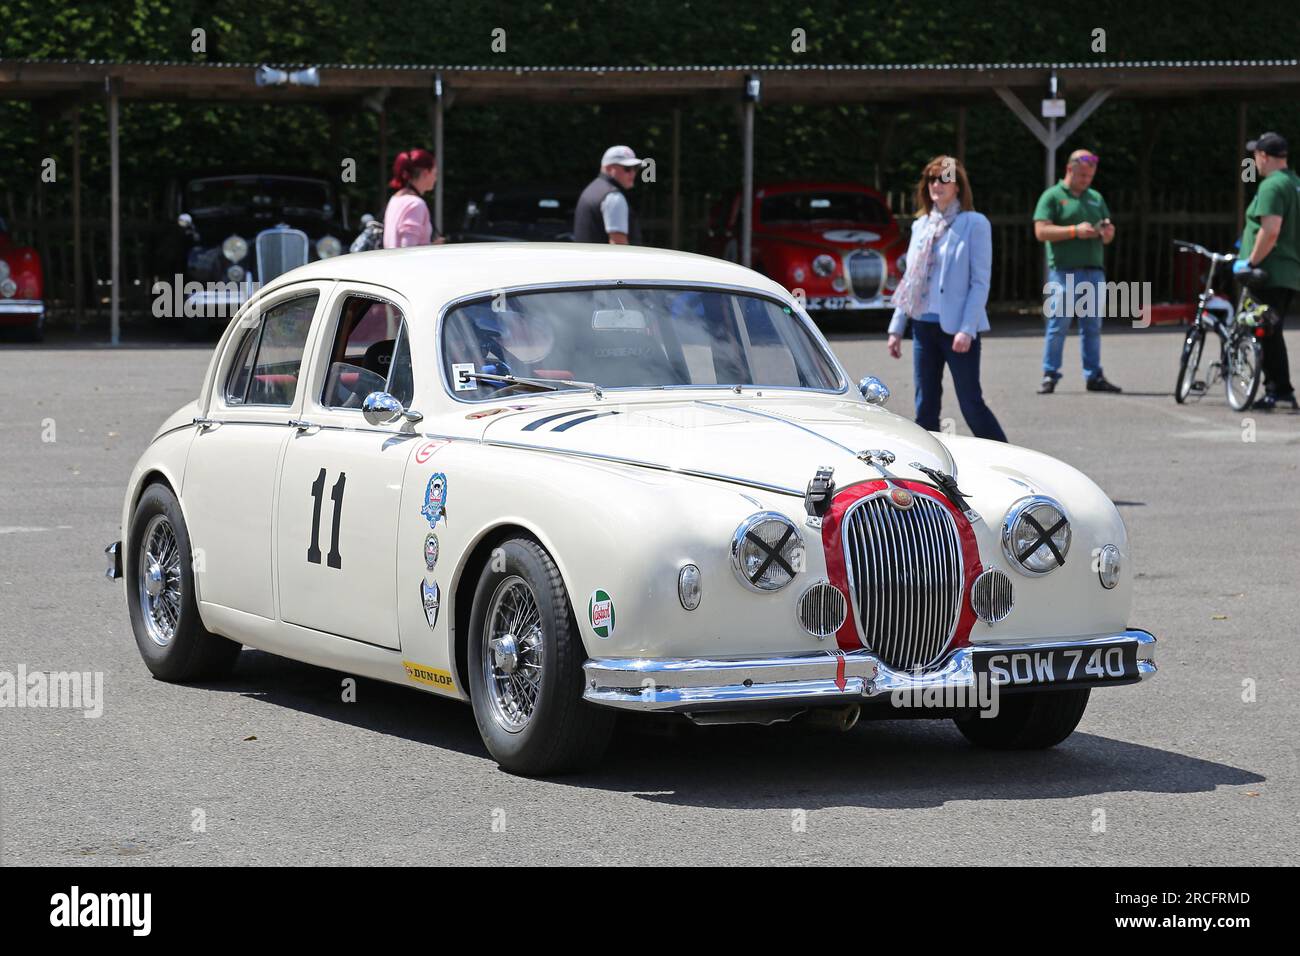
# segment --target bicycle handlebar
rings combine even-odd
[[[1223,254],[1215,253],[1198,244],[1181,240],[1173,240],[1174,245],[1182,252],[1194,252],[1207,258],[1214,262],[1233,262],[1236,258],[1235,254]]]

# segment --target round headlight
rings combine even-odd
[[[774,591],[786,586],[805,565],[805,548],[801,533],[792,521],[785,516],[774,512],[763,512],[750,516],[736,529],[731,548],[733,566],[741,580],[746,586],[755,591]]]
[[[329,234],[317,241],[315,248],[319,258],[324,259],[339,255],[342,251],[342,242]]]
[[[792,271],[792,278],[797,283],[802,283],[806,277],[806,271],[801,267],[795,267]]]
[[[701,600],[701,571],[695,564],[686,564],[681,569],[679,573],[678,585],[679,599],[684,609],[693,611],[698,608]]]
[[[823,277],[828,277],[834,273],[836,265],[835,259],[831,255],[822,253],[815,257],[811,263],[813,271],[816,275]]]
[[[1060,504],[1045,496],[1032,496],[1017,501],[1012,507],[1003,524],[1002,535],[1003,551],[1012,565],[1026,574],[1039,575],[1048,573],[1063,565],[1070,546],[1071,534],[1068,520]]]
[[[1120,550],[1115,546],[1109,544],[1100,549],[1097,558],[1097,568],[1101,585],[1107,589],[1113,589],[1118,583],[1122,566]]]
[[[236,282],[240,282],[244,279],[246,272],[242,266],[238,265],[231,265],[226,272],[227,278],[231,281]]]
[[[242,261],[248,253],[248,245],[246,240],[235,233],[224,240],[221,247],[222,253],[230,262],[235,263]]]
[[[16,293],[17,287],[16,283],[10,278],[5,278],[0,281],[0,296],[7,298],[13,297]]]
[[[4,259],[0,259],[0,280],[4,280],[9,278],[11,273],[10,266]]]

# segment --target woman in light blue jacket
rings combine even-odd
[[[992,246],[990,220],[974,211],[968,175],[961,163],[953,157],[939,156],[927,163],[917,187],[917,212],[906,257],[906,271],[894,295],[895,310],[889,326],[888,350],[892,357],[901,358],[901,339],[909,318],[912,323],[916,422],[929,430],[939,430],[944,366],[949,368],[963,416],[974,436],[1006,442],[1006,435],[983,399],[980,383],[980,334],[990,329],[986,309],[990,280]]]

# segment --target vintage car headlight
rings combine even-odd
[[[230,262],[237,263],[243,260],[248,252],[248,242],[237,234],[233,234],[224,240],[221,247],[222,253]]]
[[[752,590],[763,592],[778,590],[788,584],[805,565],[805,546],[799,529],[788,517],[775,512],[761,512],[748,517],[736,530],[731,548],[733,566],[740,580]]]
[[[10,298],[14,296],[17,290],[17,286],[14,280],[10,278],[5,278],[0,281],[0,295],[6,298]]]
[[[0,281],[7,279],[10,277],[11,272],[9,264],[4,259],[0,259]]]
[[[226,272],[227,278],[231,281],[236,282],[240,282],[244,279],[246,272],[242,266],[235,264],[229,267]]]
[[[678,579],[678,587],[679,599],[684,609],[693,611],[698,608],[701,600],[701,572],[697,565],[688,563],[681,568]]]
[[[326,235],[317,241],[315,248],[319,258],[324,259],[336,256],[342,253],[342,244],[340,240],[330,235]]]
[[[1061,505],[1054,500],[1044,496],[1031,496],[1019,500],[1012,506],[1003,523],[1002,540],[1004,553],[1014,567],[1029,575],[1039,575],[1048,573],[1063,565],[1070,546],[1071,532],[1068,520]]]
[[[1112,589],[1118,584],[1122,564],[1120,551],[1116,546],[1109,544],[1100,549],[1097,560],[1097,566],[1100,583],[1104,589]]]
[[[817,275],[823,277],[828,277],[834,273],[836,265],[835,259],[831,255],[823,253],[818,255],[813,259],[811,264],[813,272]]]

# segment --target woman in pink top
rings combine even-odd
[[[436,184],[437,166],[434,155],[422,149],[414,149],[397,155],[389,188],[396,190],[387,205],[384,217],[384,248],[396,248],[441,243],[445,241],[444,237],[433,238],[433,228],[427,204],[422,197]]]

